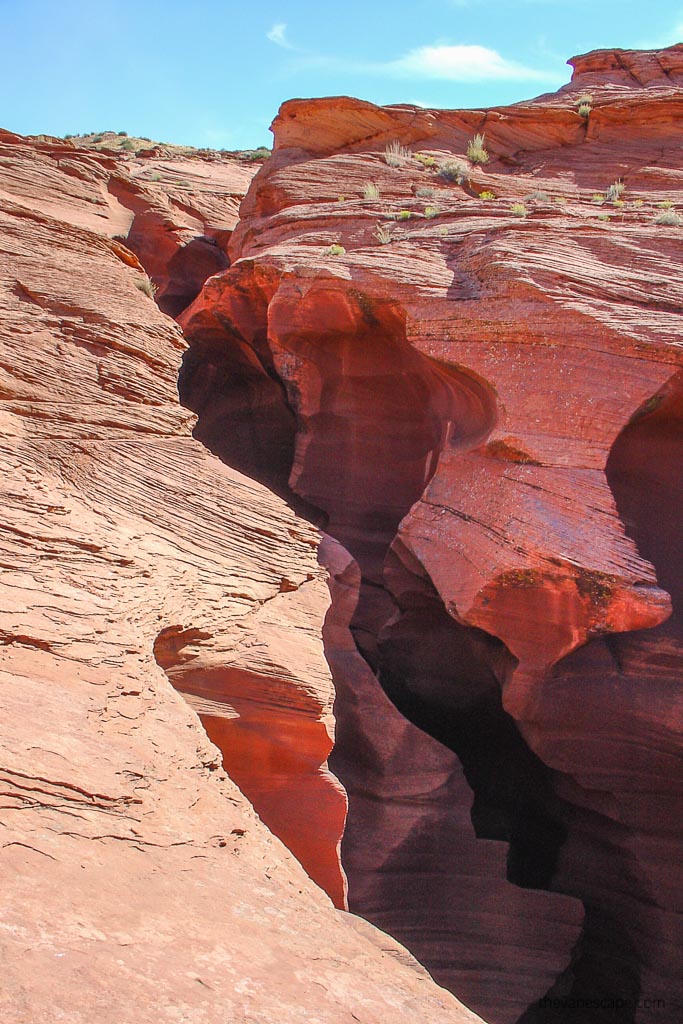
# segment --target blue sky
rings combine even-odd
[[[566,58],[591,49],[614,46],[629,48],[664,46],[683,40],[683,1],[657,0],[637,4],[616,0],[346,0],[331,7],[303,0],[250,3],[221,0],[0,0],[0,126],[25,134],[122,130],[168,142],[233,149],[271,144],[268,127],[282,101],[295,96],[354,95],[379,103],[415,102],[436,107],[478,107],[510,102],[553,90],[570,78]]]

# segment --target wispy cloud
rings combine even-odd
[[[491,80],[518,80],[552,82],[566,80],[567,74],[565,70],[554,69],[550,71],[532,68],[506,59],[495,50],[477,45],[448,45],[439,43],[416,48],[395,59],[382,62],[362,62],[324,55],[307,55],[297,59],[295,68],[316,68],[342,74],[362,74],[388,78],[469,83]]]
[[[286,33],[287,27],[286,23],[275,23],[272,27],[266,34],[267,38],[272,42],[281,47],[287,49],[294,49],[286,37]]]
[[[548,72],[530,68],[516,62],[507,60],[494,50],[479,45],[434,45],[420,47],[410,51],[401,58],[378,66],[384,73],[404,77],[434,79],[462,82],[477,82],[485,79],[506,80],[549,80]]]

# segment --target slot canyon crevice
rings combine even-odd
[[[179,380],[180,401],[199,415],[195,434],[226,462],[284,494],[329,535],[320,554],[331,575],[332,603],[323,635],[335,685],[336,743],[329,763],[349,796],[341,857],[349,885],[349,907],[403,942],[442,984],[490,1021],[557,1021],[565,1017],[543,1005],[543,997],[636,1001],[640,993],[639,957],[653,899],[629,849],[631,832],[611,818],[604,794],[572,772],[550,767],[529,745],[503,704],[502,693],[518,662],[500,640],[449,615],[430,578],[400,537],[399,526],[428,486],[445,449],[452,458],[485,445],[497,421],[495,392],[476,376],[434,362],[408,346],[401,307],[329,280],[290,280],[248,264],[214,280],[182,322],[189,345]],[[254,755],[211,716],[201,716],[210,736],[224,752],[227,767],[265,819],[333,895],[321,868],[311,869],[323,848],[314,844],[301,856],[302,840],[313,820],[325,820],[325,795],[320,787],[303,818],[278,802],[278,776],[255,783],[239,759]],[[559,663],[553,674],[558,679],[596,647],[620,640],[595,641]],[[596,1012],[591,1021],[626,1021],[623,1010]],[[262,806],[254,795],[260,789],[269,794]],[[282,727],[273,720],[271,739]]]
[[[651,317],[649,362],[634,320],[633,282],[623,283],[598,231],[587,227],[555,248],[550,225],[469,224],[454,211],[447,244],[438,233],[399,240],[400,255],[378,256],[365,206],[337,200],[339,175],[377,174],[376,150],[395,137],[445,150],[463,127],[418,124],[398,109],[390,117],[351,103],[344,136],[307,149],[305,101],[292,101],[275,121],[276,154],[254,179],[234,232],[174,247],[167,262],[145,237],[156,222],[130,195],[118,199],[136,212],[128,243],[161,287],[160,307],[177,318],[187,343],[178,385],[181,403],[198,416],[193,435],[229,466],[268,487],[323,533],[318,557],[328,573],[331,601],[323,628],[325,653],[334,684],[334,709],[300,688],[291,666],[264,665],[262,672],[231,664],[232,654],[169,622],[157,637],[156,660],[198,713],[231,775],[266,823],[333,899],[402,942],[441,984],[491,1024],[571,1024],[579,1003],[588,1024],[637,1024],[641,999],[666,993],[669,1009],[680,996],[675,951],[681,920],[675,884],[682,779],[673,711],[683,645],[680,529],[683,384],[667,351],[666,303]],[[575,181],[591,186],[573,151],[582,143],[562,122],[556,142]],[[350,269],[324,262],[315,247],[337,238],[354,250]],[[293,615],[307,588],[283,579],[278,615]],[[376,123],[372,143],[354,135],[358,112]],[[598,277],[622,316],[607,314],[591,283]],[[404,188],[394,169],[383,167],[385,193]],[[525,166],[532,180],[538,160],[530,141]],[[277,629],[266,607],[259,628]],[[512,145],[501,128],[499,151]]]

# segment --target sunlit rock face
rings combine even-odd
[[[346,899],[338,852],[347,799],[325,764],[333,740],[332,683],[320,635],[329,604],[326,573],[318,562],[319,532],[265,487],[215,458],[192,436],[193,416],[178,402],[177,379],[185,344],[176,323],[156,306],[144,269],[164,277],[164,265],[152,266],[144,246],[137,257],[126,243],[135,213],[125,203],[130,195],[182,221],[172,185],[146,179],[155,163],[118,161],[59,140],[31,140],[0,131],[0,457],[2,492],[0,603],[0,898],[2,926],[1,1017],[10,1023],[95,1021],[99,1024],[300,1020],[302,1012],[326,1024],[366,1021],[473,1022],[479,1019],[432,981],[399,943],[332,905]],[[218,168],[212,204],[228,215],[224,167]],[[196,159],[181,174],[202,179],[209,207],[206,161]]]
[[[190,347],[180,375],[180,399],[199,415],[195,435],[222,458],[284,494],[332,537],[320,554],[330,573],[333,601],[326,625],[326,649],[336,686],[338,733],[332,763],[349,796],[349,813],[342,849],[351,907],[404,940],[440,980],[491,1021],[569,1021],[572,999],[603,1003],[583,1011],[588,1021],[647,1021],[646,999],[664,999],[658,1020],[679,1020],[681,926],[674,877],[681,836],[674,808],[680,799],[680,499],[681,229],[660,214],[680,202],[680,141],[676,126],[683,108],[682,49],[656,53],[602,52],[575,59],[574,79],[558,93],[507,108],[459,112],[376,106],[349,98],[287,102],[274,122],[275,152],[251,184],[228,248],[231,268],[211,279],[180,320]],[[467,161],[467,142],[484,133],[488,163]],[[397,141],[413,153],[394,166],[385,159],[385,146]],[[452,181],[438,172],[445,160],[462,165]],[[588,90],[590,111],[577,111]]]

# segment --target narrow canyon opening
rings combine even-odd
[[[401,307],[326,279],[300,282],[249,280],[249,269],[221,277],[221,302],[197,303],[181,320],[189,345],[179,377],[180,401],[199,416],[194,435],[228,465],[266,485],[333,539],[322,544],[321,561],[330,571],[332,602],[323,638],[336,689],[336,739],[329,766],[345,787],[350,802],[340,857],[348,879],[348,907],[402,941],[441,983],[493,1024],[553,1024],[573,1020],[572,1013],[552,1006],[552,998],[636,1001],[641,990],[640,970],[654,897],[629,848],[632,832],[612,818],[609,795],[585,789],[575,776],[552,770],[532,751],[502,704],[501,689],[516,662],[499,639],[453,620],[428,577],[399,539],[399,523],[422,494],[445,447],[466,451],[483,443],[496,423],[496,402],[485,383],[456,368],[441,366],[410,347]],[[323,740],[310,758],[301,720],[261,719],[258,739],[249,734],[249,711],[243,695],[255,681],[202,670],[180,682],[173,660],[164,666],[173,682],[195,702],[210,737],[222,751],[226,768],[268,824],[340,906],[345,902],[332,861],[338,855],[333,833],[325,824],[312,839],[311,819],[326,820],[329,791],[309,785],[328,753]],[[628,427],[614,448],[608,475],[627,526],[643,496],[629,494],[634,447]],[[629,636],[593,641],[558,665],[553,683],[593,671],[604,650],[613,667],[617,647],[631,643]],[[584,1017],[595,1024],[633,1021],[635,1010],[601,1008]],[[234,713],[202,714],[201,700],[230,704]],[[246,732],[235,731],[236,715],[243,715]]]
[[[484,441],[496,422],[495,400],[484,383],[465,373],[433,362],[409,346],[402,311],[394,303],[340,288],[332,281],[310,283],[304,295],[281,284],[275,300],[246,312],[242,277],[220,311],[199,309],[183,324],[190,345],[179,379],[180,400],[199,415],[196,435],[224,461],[267,484],[316,521],[358,567],[351,599],[353,609],[344,629],[354,642],[329,640],[336,613],[333,595],[325,646],[336,687],[336,742],[329,764],[348,792],[350,806],[341,857],[349,880],[349,907],[404,942],[443,984],[492,1021],[514,1021],[563,969],[578,933],[580,914],[570,899],[552,897],[566,920],[552,922],[560,942],[550,936],[550,914],[533,893],[537,928],[551,948],[541,965],[534,939],[518,937],[528,926],[517,887],[549,887],[566,830],[553,804],[551,773],[529,750],[501,702],[501,680],[515,662],[498,640],[454,622],[424,573],[413,573],[397,539],[398,525],[428,484],[444,447],[466,450]],[[449,799],[439,805],[430,792],[399,847],[367,810],[368,776],[387,777],[389,766],[371,731],[385,729],[392,715],[412,724],[407,742],[415,757],[449,762]],[[474,902],[499,900],[497,918],[472,916],[469,938],[490,951],[479,955],[476,969],[462,969],[473,954],[456,941],[465,888],[461,877],[451,882],[454,818],[459,812],[473,841],[468,848],[469,869],[483,875]],[[359,674],[375,702],[388,698],[379,722],[357,716]],[[491,957],[501,919],[514,928],[514,938]],[[389,787],[374,791],[391,816],[401,804]],[[496,851],[478,858],[476,836],[494,842]],[[281,370],[292,364],[303,369],[300,379]],[[507,973],[508,995],[501,990],[500,971]],[[368,847],[377,859],[368,869]],[[450,908],[444,906],[445,892],[454,900]]]

